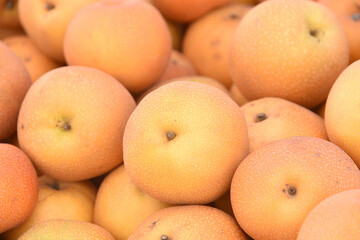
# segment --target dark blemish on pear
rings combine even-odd
[[[21,128],[22,129],[24,129],[24,125],[22,123]]]
[[[240,19],[240,16],[234,13],[230,14],[229,18],[234,20],[239,19]]]
[[[171,63],[175,65],[178,65],[178,61],[174,59],[171,59]]]
[[[153,222],[152,223],[149,227],[151,229],[152,229],[156,226],[157,222],[161,219],[159,219]]]
[[[211,46],[216,46],[220,44],[220,39],[216,39],[212,41],[211,41],[210,45],[211,43]]]

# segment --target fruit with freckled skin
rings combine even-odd
[[[246,240],[250,239],[246,235],[240,228],[233,217],[218,209],[212,207],[199,205],[189,205],[187,206],[177,206],[163,209],[153,214],[142,222],[128,239],[129,240],[152,240],[156,239],[161,240],[170,240],[174,239],[181,240],[186,240],[205,239],[210,240],[227,239]]]
[[[239,3],[240,4],[231,4],[215,10],[198,19],[190,24],[185,33],[183,41],[183,50],[184,54],[193,64],[196,70],[199,75],[206,76],[215,79],[228,88],[230,88],[232,81],[229,68],[229,56],[230,48],[236,28],[244,15],[252,8],[248,5],[244,5]]]
[[[284,99],[268,97],[248,102],[241,107],[247,123],[249,136],[249,151],[252,152],[262,146],[272,141],[294,136],[305,136],[321,138],[325,140],[328,140],[324,122],[322,118],[308,109]]]
[[[94,218],[93,222],[107,230],[118,240],[126,240],[133,232],[140,223],[146,218],[157,211],[166,207],[170,207],[171,205],[163,203],[154,199],[141,191],[131,180],[128,176],[123,165],[121,165],[106,176],[106,177],[102,183],[97,194],[94,212]]]
[[[40,171],[49,176],[62,181],[80,181],[101,175],[111,170],[122,163],[122,139],[125,125],[130,115],[136,106],[133,98],[123,85],[109,75],[99,70],[91,68],[78,66],[68,66],[52,70],[41,77],[31,86],[22,104],[19,116],[17,133],[20,146],[29,156]]]
[[[38,180],[35,169],[29,158],[21,149],[9,144],[0,143],[0,223],[0,234],[21,224],[29,218],[35,207],[38,194]]]
[[[33,43],[31,39],[25,35],[15,35],[17,36],[12,36],[4,39],[3,42],[21,59],[29,73],[31,78],[32,82],[34,82],[41,76],[47,72],[53,69],[63,66],[56,62],[39,50],[37,46]]]
[[[331,87],[339,75],[349,65],[349,45],[345,34],[333,13],[327,8],[319,3],[307,0],[271,0],[257,5],[250,10],[241,20],[235,33],[230,52],[229,68],[235,84],[248,100],[253,100],[264,97],[280,97],[309,108],[313,108],[321,103],[326,99]]]
[[[303,223],[296,240],[306,240],[310,239],[314,240],[335,239],[347,240],[360,239],[360,190],[358,189],[341,192],[333,195],[320,202],[309,214]]]
[[[101,227],[92,223],[80,221],[59,219],[55,219],[42,222],[33,226],[17,240],[67,240],[73,239],[80,240],[116,240],[111,234]]]
[[[230,0],[196,0],[198,1],[190,0],[152,0],[153,4],[158,8],[165,17],[172,20],[176,22],[187,23],[192,21],[204,15],[213,9],[230,3]]]
[[[200,83],[208,85],[216,88],[222,91],[228,95],[230,96],[230,94],[227,88],[219,82],[211,78],[203,76],[183,76],[185,77],[181,77],[160,81],[150,88],[143,93],[137,100],[137,102],[139,102],[147,95],[151,92],[159,88],[160,87],[173,82],[183,81],[187,81]]]
[[[177,81],[163,86],[150,93],[142,99],[128,120],[124,135],[124,162],[126,170],[129,176],[140,189],[149,195],[160,201],[173,204],[202,204],[209,203],[220,197],[229,189],[232,176],[236,168],[248,153],[248,139],[246,123],[240,107],[226,94],[218,89],[204,84],[187,81]]]
[[[358,91],[360,87],[360,59],[350,65],[347,69],[345,69],[333,85],[326,101],[325,114],[325,125],[330,141],[334,143],[344,150],[356,163],[360,168],[360,150],[359,146],[360,138],[360,111],[359,113],[360,105],[360,95]]]
[[[63,48],[65,32],[71,20],[78,11],[85,6],[99,0],[44,0],[19,0],[19,15],[21,23],[26,33],[33,41],[40,50],[48,56],[61,63],[65,63],[64,53]]]
[[[87,222],[92,222],[94,205],[96,194],[96,189],[89,181],[75,182],[65,182],[57,181],[47,176],[44,175],[38,178],[39,187],[37,204],[30,218],[24,223],[18,227],[4,233],[3,240],[16,240],[29,229],[33,226],[44,221],[54,219],[65,219],[82,221]]]
[[[234,175],[231,187],[231,201],[236,219],[244,231],[251,237],[255,239],[284,239],[288,240],[295,239],[302,224],[309,212],[319,203],[326,198],[336,193],[347,190],[360,188],[360,172],[353,160],[342,150],[334,144],[323,139],[308,137],[291,137],[266,144],[248,155],[239,166]]]
[[[70,65],[79,65],[97,68],[113,76],[127,88],[132,93],[137,94],[143,91],[157,80],[165,70],[170,58],[171,50],[171,36],[165,20],[158,10],[152,5],[146,2],[139,0],[102,0],[85,7],[78,12],[71,21],[67,29],[64,42],[64,49],[66,61]]]
[[[17,56],[12,52],[10,48],[6,46],[3,42],[0,42],[0,70],[0,91],[1,95],[0,100],[0,141],[4,140],[11,136],[16,130],[18,115],[22,102],[28,90],[31,85],[31,81],[30,76],[25,66]]]

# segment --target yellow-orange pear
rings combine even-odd
[[[163,202],[175,204],[203,204],[212,202],[221,196],[229,189],[232,176],[236,168],[248,153],[248,140],[247,129],[243,113],[238,105],[225,93],[216,88],[205,84],[186,81],[177,81],[163,86],[153,91],[142,99],[130,117],[125,128],[124,139],[124,162],[126,170],[129,176],[140,189],[149,195]]]

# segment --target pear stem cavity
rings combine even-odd
[[[294,186],[287,184],[285,184],[285,188],[282,190],[288,197],[289,198],[295,197],[295,196],[297,193],[297,188]]]
[[[5,7],[6,5],[6,9],[10,10],[14,8],[15,5],[14,0],[7,0],[5,4],[6,4]]]
[[[57,120],[56,127],[62,128],[63,130],[67,131],[71,130],[71,126],[69,122],[60,120],[58,122]]]
[[[360,19],[360,13],[355,13],[352,15],[352,19],[355,21],[359,21]]]
[[[319,32],[317,29],[314,29],[310,30],[310,35],[314,37],[318,37],[317,36]]]
[[[58,182],[52,182],[54,183],[47,185],[50,187],[55,190],[60,190],[60,187]]]
[[[45,4],[45,9],[48,11],[50,11],[54,9],[55,7],[55,5],[51,3],[47,2]]]
[[[262,113],[258,113],[255,118],[255,122],[259,122],[263,121],[267,119],[267,115],[265,113],[261,112]]]
[[[161,235],[161,240],[169,240],[169,239],[167,235]]]
[[[170,131],[169,130],[166,134],[166,136],[168,140],[169,141],[173,140],[176,136],[176,134],[174,132]]]

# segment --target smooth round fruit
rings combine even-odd
[[[176,22],[190,22],[204,15],[213,9],[217,8],[230,2],[230,0],[195,0],[197,1],[191,0],[152,0],[153,4],[158,8],[165,17],[172,20]]]
[[[358,60],[345,69],[336,81],[332,87],[326,102],[325,113],[325,125],[330,141],[342,148],[360,167],[360,151],[359,147],[360,137],[360,127],[358,123],[360,122],[360,96],[357,90],[360,88],[360,60]]]
[[[199,75],[206,76],[217,80],[229,89],[233,81],[229,69],[229,54],[231,45],[235,31],[241,19],[251,8],[250,6],[241,4],[231,4],[215,10],[207,14],[201,18],[191,23],[185,33],[183,44],[183,51],[186,57],[193,63],[196,70]]]
[[[0,143],[0,223],[0,234],[21,224],[30,217],[35,207],[38,194],[38,181],[35,169],[30,160],[22,150],[12,145],[8,144]]]
[[[234,82],[248,100],[253,100],[264,97],[280,97],[309,108],[313,108],[321,103],[326,99],[331,87],[339,75],[347,66],[349,62],[349,48],[346,36],[334,15],[330,10],[316,2],[305,0],[272,0],[259,4],[254,7],[243,17],[236,30],[230,52],[229,68]]]
[[[149,217],[142,222],[128,239],[129,240],[151,240],[155,239],[164,240],[169,240],[173,239],[180,240],[189,240],[202,239],[213,240],[224,239],[245,240],[249,239],[238,226],[234,218],[222,211],[218,209],[206,206],[196,205],[189,205],[187,206],[179,206],[162,209]]]
[[[151,92],[159,88],[160,87],[170,83],[181,81],[187,81],[205,84],[216,88],[222,91],[228,95],[230,95],[230,94],[226,87],[219,82],[211,78],[203,76],[182,76],[184,77],[179,77],[161,81],[156,82],[153,86],[148,89],[137,98],[137,102],[139,102],[147,95]]]
[[[353,160],[342,150],[331,142],[322,139],[309,137],[291,137],[266,144],[248,155],[242,162],[234,174],[231,187],[231,202],[236,219],[244,231],[251,237],[255,239],[295,239],[304,220],[311,210],[324,199],[336,193],[347,190],[360,188],[360,172]]]
[[[42,222],[34,226],[21,236],[18,240],[38,240],[43,239],[50,240],[68,240],[72,239],[81,240],[116,240],[109,232],[97,225],[91,223],[79,221],[59,219],[55,219]]]
[[[147,217],[161,209],[171,206],[168,204],[162,203],[156,200],[144,193],[135,185],[128,176],[123,165],[120,166],[107,175],[101,184],[97,194],[96,202],[94,212],[94,223],[109,231],[118,240],[126,240],[133,232],[140,223]]]
[[[16,128],[19,110],[26,93],[31,85],[31,80],[28,72],[25,66],[17,56],[2,42],[0,42],[0,70],[0,91],[1,95],[0,100],[0,141],[4,140],[12,135],[16,130]]]
[[[61,63],[65,63],[65,60],[63,48],[65,32],[71,20],[78,11],[85,6],[99,0],[75,0],[77,1],[69,0],[19,0],[19,15],[21,23],[27,35],[31,38],[38,48],[48,56]]]
[[[165,20],[157,9],[147,2],[140,0],[102,0],[81,9],[72,20],[67,29],[64,42],[64,49],[66,60],[69,65],[79,65],[97,68],[108,73],[114,77],[126,87],[131,93],[138,93],[144,90],[157,80],[165,70],[170,58],[171,48],[171,36]]]
[[[242,112],[237,104],[227,95],[214,87],[199,83],[184,81],[179,81],[164,85],[144,97],[130,117],[125,128],[124,139],[124,164],[129,176],[140,189],[149,195],[163,202],[175,204],[198,204],[209,203],[220,197],[229,189],[232,176],[236,168],[248,153],[248,138],[245,120]]]
[[[3,42],[21,59],[29,73],[31,78],[32,82],[34,82],[41,76],[47,72],[58,67],[62,66],[61,64],[56,62],[43,53],[39,49],[33,42],[30,38],[25,35],[15,35],[17,36],[12,36],[4,39]]]
[[[248,102],[241,107],[247,123],[249,136],[249,150],[252,152],[262,146],[272,141],[294,136],[305,136],[321,138],[326,140],[328,139],[325,127],[324,120],[319,116],[308,109],[284,99],[268,97]]]
[[[55,69],[45,74],[33,84],[24,100],[19,114],[18,127],[18,139],[21,147],[29,156],[40,171],[49,176],[62,181],[80,181],[101,175],[111,170],[122,163],[122,141],[124,129],[129,116],[135,108],[135,101],[127,90],[115,79],[102,71],[87,67],[73,66],[69,66]]]
[[[36,206],[30,217],[27,221],[18,227],[4,233],[3,240],[16,240],[29,229],[33,226],[44,221],[54,219],[62,219],[75,220],[87,222],[92,222],[93,218],[93,213],[96,194],[96,188],[89,181],[75,182],[65,182],[57,181],[47,176],[43,175],[38,180],[39,184],[38,197]]]
[[[333,195],[320,202],[309,214],[306,218],[300,229],[297,240],[306,240],[310,239],[314,240],[335,239],[347,240],[360,239],[360,190],[358,189],[341,192]]]

